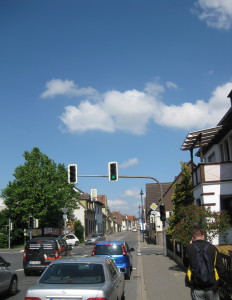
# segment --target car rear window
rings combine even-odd
[[[55,241],[51,240],[52,241],[36,240],[38,241],[33,241],[29,243],[27,243],[26,248],[26,250],[33,250],[33,252],[40,251],[42,249],[47,250],[51,250],[55,248]]]
[[[74,263],[62,263],[60,264],[54,264],[50,265],[39,281],[40,283],[53,284],[96,284],[103,283],[105,280],[103,268],[102,264],[96,264]]]
[[[106,244],[104,245],[96,245],[95,255],[122,255],[122,245]]]

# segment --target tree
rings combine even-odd
[[[203,229],[206,233],[207,240],[211,242],[215,237],[219,236],[226,241],[226,234],[230,226],[230,218],[228,214],[224,211],[220,212],[211,212],[210,208],[206,208],[203,206],[197,206],[192,204],[187,206],[182,206],[178,209],[180,209],[180,215],[182,215],[181,221],[176,224],[172,230],[172,239],[182,243],[183,245],[187,245],[191,239],[192,230],[197,227]]]
[[[9,182],[6,188],[2,192],[2,196],[5,200],[4,202],[7,207],[8,215],[14,222],[17,227],[21,229],[26,228],[29,217],[31,216],[39,220],[40,227],[56,227],[62,224],[63,216],[62,208],[66,206],[69,212],[76,208],[76,201],[73,197],[77,194],[72,190],[73,185],[68,184],[67,177],[68,177],[66,167],[62,164],[56,164],[49,157],[42,153],[35,146],[31,152],[25,151],[24,154],[25,161],[24,165],[17,167],[13,175],[16,178],[11,182]]]
[[[179,183],[174,184],[175,191],[172,197],[172,200],[174,207],[172,215],[170,219],[169,232],[173,229],[175,225],[179,223],[182,219],[182,212],[181,207],[185,207],[189,205],[194,203],[194,200],[192,188],[192,177],[191,172],[189,166],[185,163],[181,162],[181,178]]]
[[[78,220],[76,221],[74,227],[75,225],[75,234],[78,238],[80,242],[83,242],[84,240],[84,229],[83,225],[82,225],[80,220]]]

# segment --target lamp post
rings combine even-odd
[[[143,205],[143,201],[142,197],[144,193],[143,194],[142,187],[140,192],[141,200],[141,225],[142,237],[142,241],[144,241],[144,216]]]
[[[64,234],[66,237],[66,231],[67,223],[66,225],[67,216],[67,212],[68,208],[67,210],[66,206],[62,209],[63,213],[64,225]]]

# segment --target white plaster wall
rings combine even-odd
[[[73,212],[76,219],[81,221],[81,223],[85,228],[85,210],[83,206],[81,205],[79,205],[79,209],[75,209],[74,212]]]

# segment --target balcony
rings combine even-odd
[[[211,163],[200,163],[193,171],[193,183],[194,187],[200,184],[209,183],[215,183],[227,181],[232,181],[232,162],[213,162]]]

